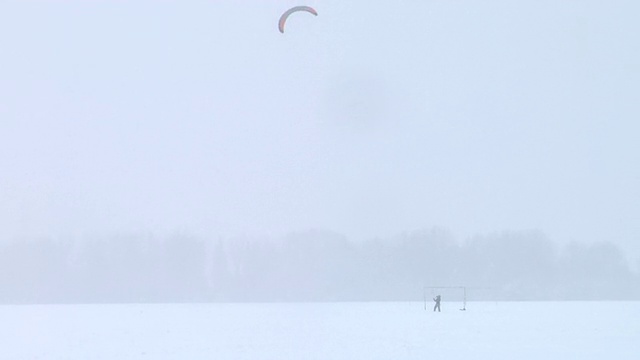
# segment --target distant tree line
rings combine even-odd
[[[190,302],[265,301],[421,301],[424,286],[466,286],[474,290],[469,292],[469,300],[640,300],[640,276],[630,269],[624,256],[617,247],[607,242],[589,245],[575,244],[557,247],[540,232],[505,232],[458,241],[447,231],[434,229],[400,235],[392,238],[353,242],[338,234],[325,231],[311,231],[292,234],[281,239],[245,239],[205,240],[180,235],[162,239],[145,236],[119,237],[101,240],[63,241],[48,240],[12,242],[0,245],[0,303]]]

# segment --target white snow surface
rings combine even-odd
[[[308,359],[390,359],[640,359],[640,302],[470,302],[466,311],[459,311],[460,304],[443,301],[441,313],[434,313],[420,302],[374,303],[177,304],[73,305],[0,305],[0,359],[26,359],[69,360],[118,359],[190,360],[209,359],[301,360]]]

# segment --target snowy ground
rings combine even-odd
[[[443,312],[424,311],[423,303],[325,303],[303,304],[196,304],[174,305],[70,305],[0,306],[0,359],[58,359],[73,360],[118,359],[196,360],[203,359],[253,359],[258,360],[351,359],[466,359],[640,359],[640,302],[549,302],[469,303],[466,312],[459,311],[460,304],[443,302]]]

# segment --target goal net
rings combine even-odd
[[[424,309],[427,310],[433,307],[434,302],[433,299],[440,294],[442,306],[440,307],[445,307],[445,304],[456,304],[457,308],[462,311],[466,311],[467,301],[467,288],[464,286],[424,286],[423,293]]]

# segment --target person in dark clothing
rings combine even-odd
[[[439,295],[432,299],[434,300],[435,304],[433,311],[435,312],[437,308],[438,313],[439,311],[440,313],[440,306],[441,296]]]

